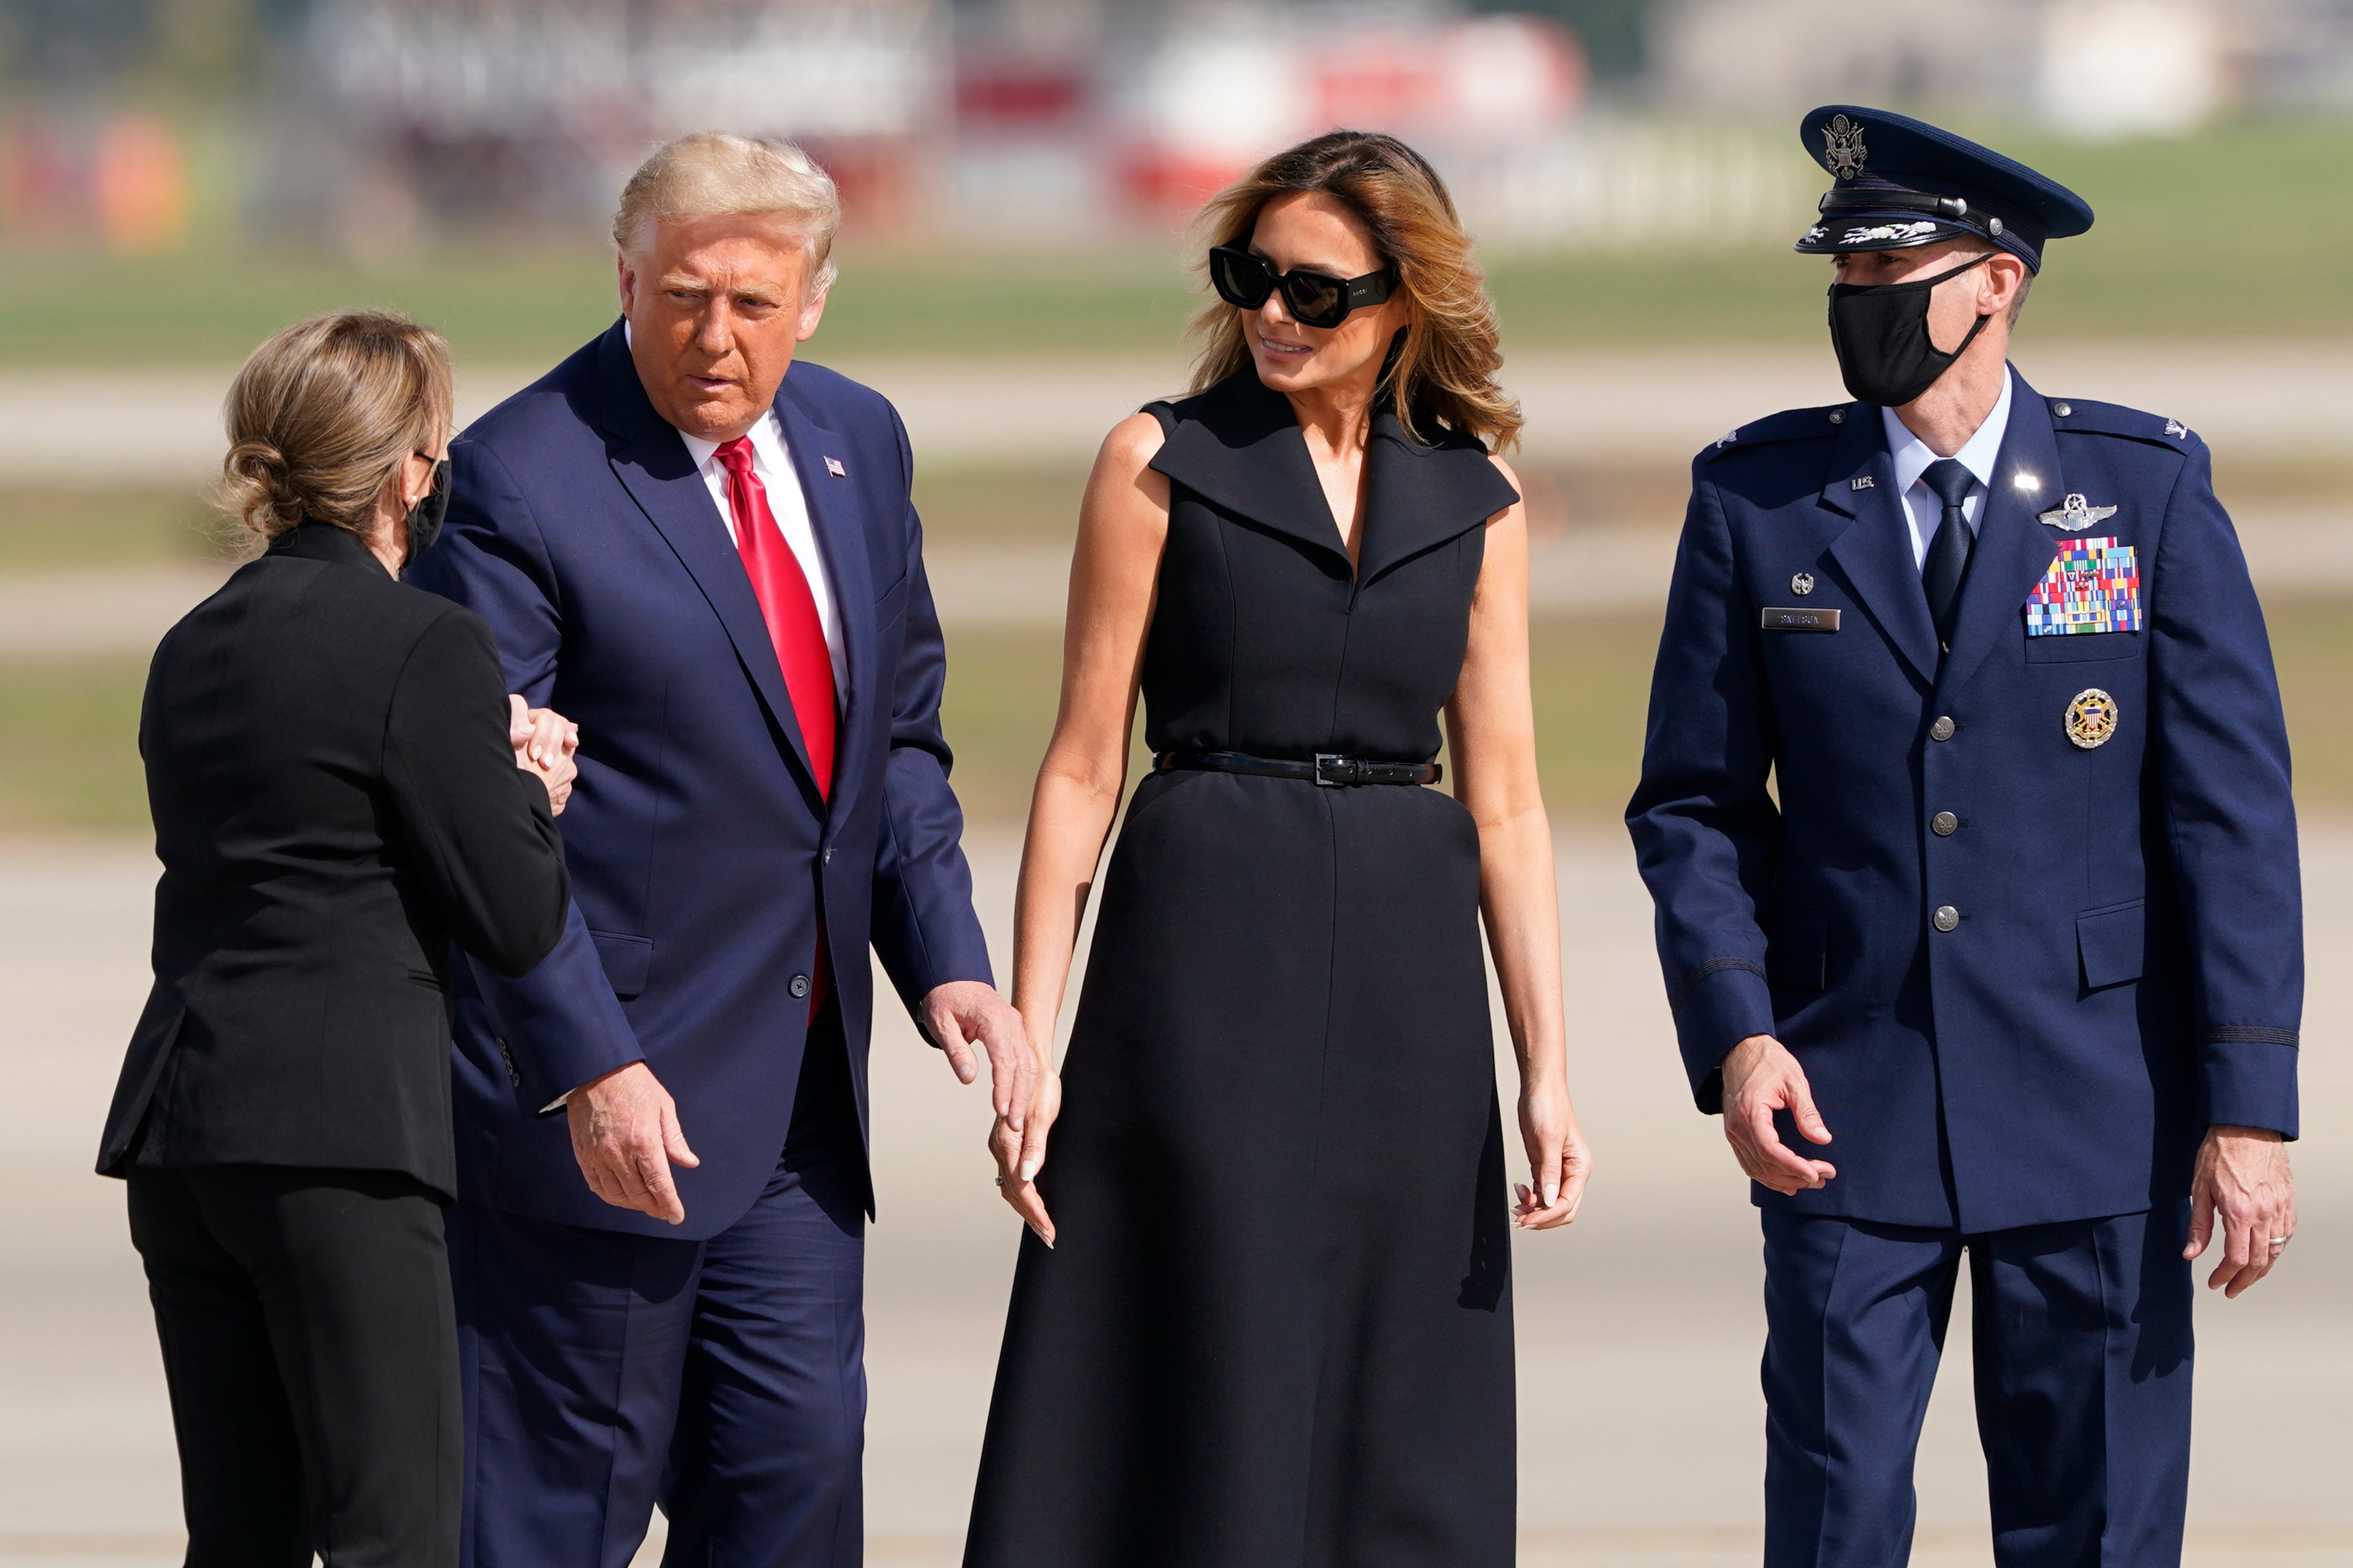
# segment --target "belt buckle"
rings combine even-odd
[[[1337,771],[1345,760],[1341,753],[1315,753],[1314,760],[1314,783],[1320,787],[1342,787],[1348,782],[1343,777],[1336,775]],[[1332,771],[1327,774],[1327,763]]]

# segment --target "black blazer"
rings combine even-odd
[[[131,1043],[104,1131],[100,1173],[237,1163],[400,1171],[454,1196],[447,968],[451,940],[502,974],[522,974],[550,951],[565,926],[571,887],[543,784],[516,767],[507,737],[505,685],[486,623],[447,600],[396,583],[354,534],[308,522],[243,568],[164,637],[152,665],[139,732],[160,857],[150,999]]]

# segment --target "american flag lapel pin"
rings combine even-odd
[[[824,458],[826,468],[829,474],[835,477],[846,477],[846,468],[839,458],[828,456]]]

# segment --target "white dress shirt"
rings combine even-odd
[[[1943,520],[1942,499],[1921,480],[1922,474],[1939,456],[1905,425],[1894,409],[1882,406],[1882,415],[1892,459],[1894,484],[1906,510],[1916,568],[1924,569],[1926,552]],[[2006,370],[2000,398],[1987,418],[1955,457],[1977,481],[1962,502],[1964,516],[1974,535],[1981,527],[1984,498],[1989,490],[2011,409],[2015,373]]]
[[[807,580],[829,655],[838,698],[848,691],[848,677],[839,614],[815,533],[799,475],[789,454],[778,417],[771,408],[748,433],[754,454],[753,468],[765,491],[770,511]],[[735,520],[729,502],[727,469],[716,456],[719,444],[680,431],[681,437],[705,482],[733,544],[737,542]]]
[[[848,673],[840,619],[822,551],[818,548],[803,489],[777,416],[772,407],[748,433],[754,450],[754,470],[765,491],[771,513],[803,573],[812,595],[832,668],[838,703],[848,693]],[[729,496],[727,469],[715,457],[719,445],[681,431],[678,432],[710,493],[733,546],[740,550]],[[625,342],[633,346],[633,324],[624,320]]]

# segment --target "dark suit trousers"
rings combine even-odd
[[[748,1212],[729,1229],[702,1243],[572,1226],[461,1202],[450,1218],[469,1440],[463,1562],[470,1568],[627,1568],[659,1502],[670,1522],[665,1564],[696,1568],[854,1568],[862,1558],[863,1269],[866,1173],[837,1007],[829,1002],[811,1030],[791,1124],[772,1178]]]
[[[2180,1558],[2189,1469],[2192,1354],[2190,1266],[2181,1258],[2189,1211],[2185,1202],[2143,1214],[1974,1235],[1764,1211],[1768,1339],[1763,1377],[1768,1406],[1766,1568],[1879,1568],[1908,1560],[1915,1510],[1912,1468],[1964,1251],[1971,1269],[1977,1419],[1987,1464],[1995,1562],[2002,1568],[2171,1568]]]
[[[314,1550],[330,1568],[451,1568],[457,1563],[462,1449],[457,1346],[440,1200],[414,1178],[396,1173],[257,1165],[133,1169],[128,1175],[131,1231],[150,1280],[182,1468],[189,1568],[307,1568]]]

